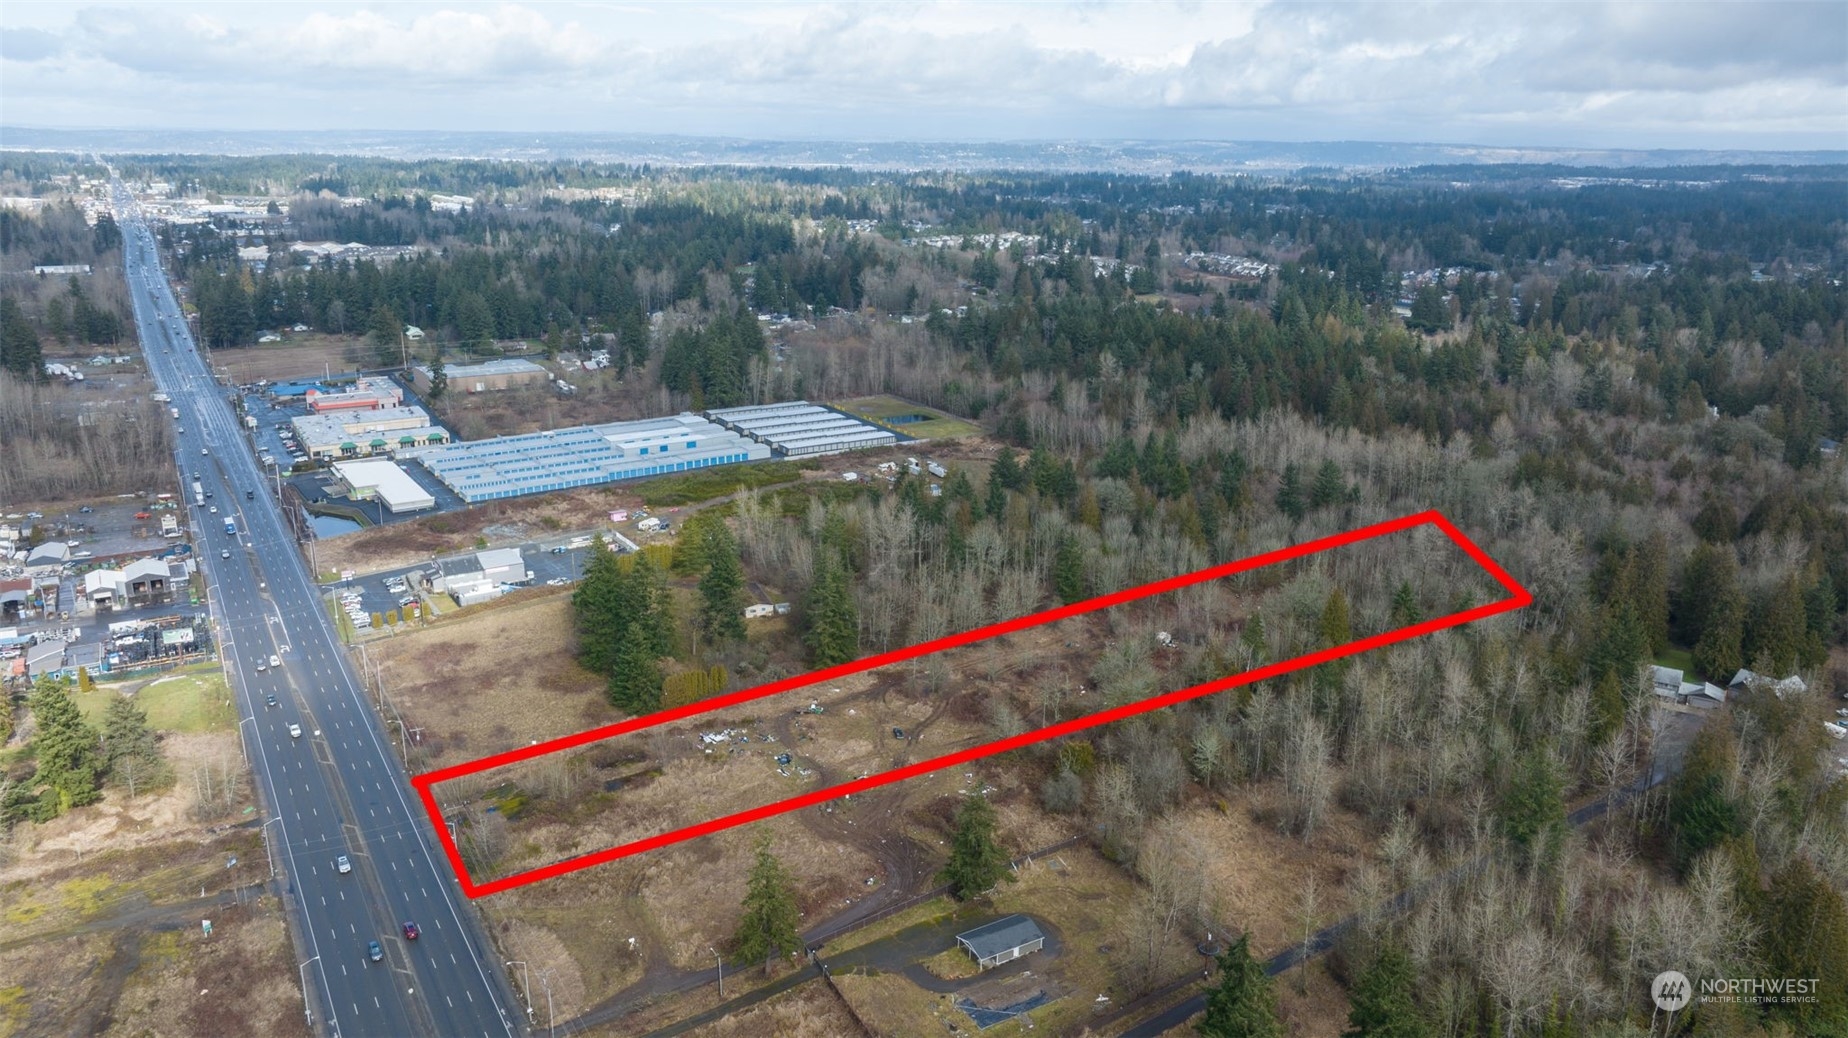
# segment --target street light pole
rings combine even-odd
[[[273,880],[276,875],[273,859],[273,854],[270,847],[270,839],[267,833],[267,826],[273,823],[278,825],[280,831],[282,824],[282,819],[278,816],[273,816],[264,822],[260,828],[264,841],[264,848],[266,852],[266,860],[269,865],[270,876]]]
[[[718,986],[720,997],[724,998],[723,975],[723,969],[722,956],[709,946],[709,950],[715,955],[715,960],[717,963]]]
[[[305,1018],[312,1029],[312,1011],[309,1007],[308,984],[306,977],[306,967],[318,961],[321,957],[317,955],[300,964]]]
[[[523,979],[522,986],[523,996],[527,1004],[527,1011],[530,1023],[533,1014],[533,1010],[530,999],[530,979],[527,969],[528,963],[524,960],[512,960],[505,963],[508,968],[517,965],[521,967]]]

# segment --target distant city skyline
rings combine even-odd
[[[1501,146],[1628,148],[1837,149],[1848,147],[1848,3],[1285,4],[933,3],[893,5],[570,3],[340,3],[87,5],[16,2],[0,7],[0,116],[9,126],[229,130],[392,130],[671,133],[771,139],[990,141],[1076,139],[1446,142]]]

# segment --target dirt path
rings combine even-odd
[[[155,905],[148,903],[145,895],[137,894],[127,898],[109,912],[62,929],[38,932],[27,938],[0,942],[0,951],[8,951],[35,943],[88,933],[107,932],[146,925],[150,929],[155,927],[151,924],[193,920],[201,910],[230,904],[251,903],[253,898],[276,893],[269,882],[265,881],[182,902]]]

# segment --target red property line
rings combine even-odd
[[[1531,605],[1533,595],[1435,509],[1429,510],[967,631],[728,694],[414,776],[411,781],[432,820],[435,832],[468,897],[481,897],[935,771],[1081,731],[1168,706],[1370,651]],[[1441,531],[1510,594],[1507,598],[1059,723],[529,870],[481,883],[471,878],[433,792],[437,784],[624,734],[738,706],[792,689],[843,677],[1414,528],[1429,524]]]

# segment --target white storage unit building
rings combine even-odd
[[[714,409],[706,412],[708,418],[770,447],[777,453],[786,456],[816,455],[893,445],[899,440],[897,434],[852,416],[805,400],[783,404]]]

